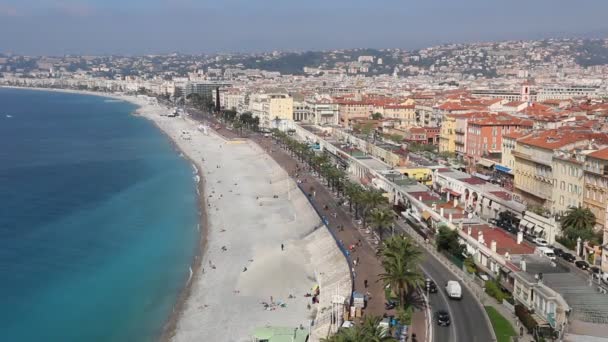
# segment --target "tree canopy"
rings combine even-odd
[[[449,228],[445,226],[439,226],[438,233],[436,238],[437,246],[438,251],[445,251],[453,255],[458,257],[462,256],[464,250],[464,246],[460,244],[458,232]]]
[[[591,240],[594,236],[594,229],[596,218],[592,211],[588,208],[578,207],[570,207],[561,220],[563,236],[574,241],[580,237],[582,240]]]

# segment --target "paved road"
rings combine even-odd
[[[430,295],[431,306],[433,313],[437,310],[444,309],[450,313],[452,324],[448,327],[440,327],[434,322],[434,331],[433,340],[436,342],[489,342],[493,341],[492,334],[486,322],[485,313],[476,302],[472,293],[463,285],[463,299],[459,301],[455,300],[449,300],[444,290],[444,286],[448,280],[456,280],[457,278],[452,272],[432,255],[423,249],[425,256],[420,266],[426,274],[436,282],[438,288],[438,292]],[[401,220],[399,224],[405,224]]]

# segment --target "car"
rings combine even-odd
[[[534,239],[533,242],[539,246],[543,247],[547,247],[548,245],[548,244],[547,240],[538,237]]]
[[[458,299],[458,300],[462,299],[462,290],[461,286],[458,281],[450,280],[446,283],[446,287],[445,287],[448,298],[453,299]]]
[[[562,249],[558,248],[552,248],[554,252],[555,256],[560,257],[565,253]]]
[[[565,260],[569,262],[573,262],[576,261],[576,257],[570,253],[563,253],[561,257]]]
[[[594,279],[600,279],[601,277],[601,273],[602,273],[599,267],[597,266],[590,266],[588,270],[590,274],[591,274]]]
[[[425,289],[430,293],[437,293],[437,286],[435,282],[432,279],[428,278],[425,281]]]
[[[451,322],[449,313],[447,311],[443,310],[439,310],[435,312],[435,319],[438,325],[441,326],[449,326]]]
[[[589,269],[589,265],[586,261],[580,260],[579,260],[574,263],[576,267],[577,267],[583,270],[587,270]]]

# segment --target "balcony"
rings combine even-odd
[[[463,135],[465,134],[465,130],[463,129],[455,129],[454,132],[459,135]]]
[[[585,166],[584,171],[585,169],[585,172],[591,173],[605,177],[608,177],[608,165],[603,165],[598,168],[591,167],[589,166]]]
[[[547,162],[542,160],[538,158],[534,158],[533,156],[517,151],[512,151],[511,153],[513,157],[524,159],[530,161],[534,163],[541,164],[546,166],[553,167],[552,166],[551,162]]]

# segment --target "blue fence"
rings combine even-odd
[[[302,184],[298,184],[298,187],[303,193],[313,208],[319,216],[324,224],[328,226],[328,230],[331,235],[334,239],[337,245],[342,253],[345,257],[347,261],[349,268],[349,272],[351,279],[352,287],[351,292],[354,292],[354,277],[352,272],[353,266],[352,259],[351,261],[350,253],[346,247],[340,242],[340,240],[330,228],[329,230],[329,222],[326,216],[322,213],[318,207],[317,203],[314,201],[312,196],[309,196],[303,187]]]

